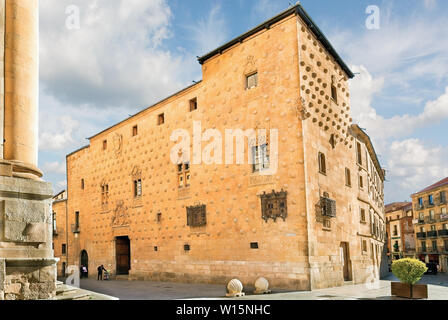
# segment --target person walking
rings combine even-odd
[[[103,270],[106,270],[102,264],[101,266],[100,266],[97,268],[98,272],[98,279],[96,280],[100,281],[98,280],[103,280]]]

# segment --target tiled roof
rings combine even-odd
[[[448,185],[448,177],[447,177],[435,183],[436,184],[431,185],[424,189],[416,193],[414,194],[416,194],[432,190],[442,186]]]
[[[385,211],[386,213],[402,209],[408,208],[408,207],[412,208],[412,203],[410,202],[395,202],[393,203],[387,204],[385,207]]]

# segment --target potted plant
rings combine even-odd
[[[416,259],[405,258],[399,260],[393,261],[392,266],[392,273],[402,282],[391,282],[391,294],[400,297],[408,298],[413,299],[428,299],[428,292],[427,285],[420,284],[416,284],[427,270],[426,264]]]

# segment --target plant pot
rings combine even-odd
[[[399,282],[392,282],[391,285],[391,295],[392,295],[405,298],[414,299],[427,299],[428,297],[428,292],[427,285],[423,284],[418,284],[412,285]]]

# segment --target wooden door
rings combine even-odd
[[[128,237],[117,237],[116,240],[116,265],[117,275],[125,275],[129,274],[130,266],[130,241]]]
[[[342,260],[343,266],[343,273],[344,281],[349,281],[351,280],[350,273],[349,254],[349,252],[348,243],[344,242],[342,242],[340,246]]]

